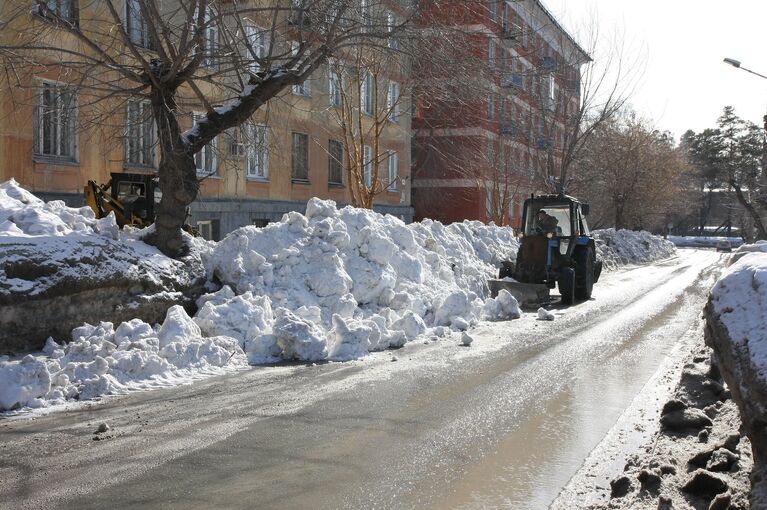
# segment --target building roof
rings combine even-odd
[[[574,47],[583,55],[586,62],[591,62],[593,60],[590,55],[586,52],[563,26],[559,22],[545,5],[542,0],[532,0],[549,19],[555,27],[565,35]],[[511,0],[515,2],[520,0]]]

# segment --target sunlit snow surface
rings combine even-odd
[[[720,317],[737,349],[748,353],[756,373],[760,374],[763,381],[767,385],[767,241],[758,241],[754,244],[740,246],[731,256],[728,267],[713,289],[711,300],[715,311]]]
[[[487,297],[486,279],[495,277],[501,261],[515,258],[518,243],[511,229],[469,221],[448,225],[428,220],[407,225],[395,217],[350,207],[338,209],[334,201],[309,200],[305,216],[294,211],[266,228],[244,227],[233,232],[213,247],[196,242],[193,247],[206,262],[209,279],[221,285],[219,291],[199,297],[197,314],[191,319],[181,307],[171,307],[162,325],[149,325],[138,319],[117,325],[108,322],[76,328],[68,339],[49,339],[43,352],[13,360],[0,356],[0,409],[37,408],[105,395],[184,383],[200,377],[257,364],[289,360],[312,361],[343,361],[362,357],[370,352],[399,346],[423,336],[442,338],[467,330],[480,321],[510,320],[520,316],[519,304],[505,290],[495,299]],[[95,220],[89,208],[71,209],[60,202],[45,204],[10,180],[0,186],[0,236],[25,236],[49,243],[78,236],[106,236],[155,250],[135,240],[136,234],[117,233],[113,220]],[[666,257],[673,253],[673,245],[649,234],[610,230],[597,233],[600,253],[607,268]]]

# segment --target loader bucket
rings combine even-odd
[[[550,289],[544,284],[523,283],[509,280],[502,280],[490,279],[488,284],[492,297],[496,297],[501,289],[505,289],[515,297],[522,308],[536,308],[550,302]]]

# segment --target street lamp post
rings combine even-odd
[[[723,62],[743,70],[767,80],[767,76],[764,75],[744,67],[743,68],[739,60],[728,58],[724,58]]]
[[[723,62],[737,68],[741,69],[764,79],[767,79],[767,76],[764,75],[749,69],[742,66],[740,61],[732,58],[724,58]],[[762,171],[762,175],[764,179],[767,179],[767,136],[763,142]],[[766,136],[767,134],[767,115],[763,115],[763,126]]]

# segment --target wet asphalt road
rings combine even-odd
[[[313,508],[546,508],[664,360],[695,330],[708,290],[721,269],[721,256],[711,251],[682,251],[680,257],[652,266],[608,273],[596,286],[593,300],[565,309],[555,309],[556,321],[540,322],[532,312],[513,322],[478,325],[471,348],[460,347],[458,338],[413,343],[400,350],[374,354],[357,362],[255,368],[183,387],[112,398],[104,402],[32,419],[0,419],[0,508]],[[93,432],[102,421],[111,427],[104,440],[95,441]]]

